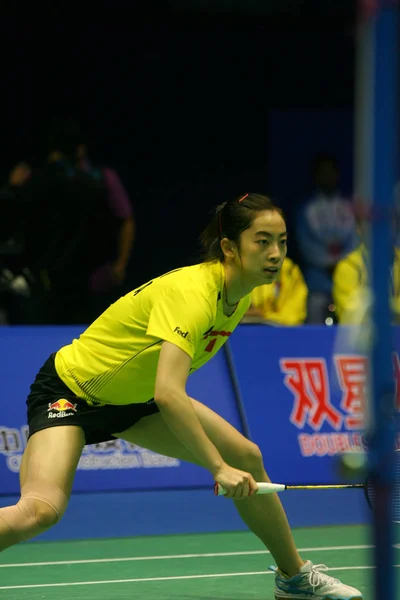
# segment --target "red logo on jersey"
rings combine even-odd
[[[210,337],[214,338],[210,340],[205,349],[206,352],[212,352],[213,349],[217,340],[218,336],[227,337],[231,336],[231,332],[227,331],[219,331],[211,329],[211,330],[205,333],[203,337],[203,339],[208,339],[206,338]]]

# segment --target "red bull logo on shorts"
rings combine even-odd
[[[49,403],[47,411],[48,411],[48,419],[57,418],[64,418],[72,415],[77,412],[77,404],[72,403],[65,399],[61,399],[53,403]]]

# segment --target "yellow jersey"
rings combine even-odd
[[[339,261],[335,269],[333,277],[333,298],[339,323],[348,325],[353,324],[358,324],[360,321],[360,315],[364,315],[363,306],[365,294],[368,289],[367,251],[363,243],[355,250]],[[391,296],[391,305],[394,321],[398,323],[400,315],[400,249],[396,247],[394,251],[394,260],[391,272],[391,288],[389,292]]]
[[[300,269],[290,258],[285,258],[279,276],[276,281],[271,284],[266,284],[258,287],[253,290],[251,296],[251,305],[261,310],[263,318],[269,321],[288,326],[300,325],[305,321],[307,314],[307,303],[308,289]]]
[[[121,405],[146,402],[153,398],[157,368],[162,341],[171,342],[187,353],[192,359],[191,373],[211,359],[227,340],[246,312],[250,303],[250,294],[240,300],[234,313],[228,318],[223,311],[224,268],[221,262],[214,261],[181,268],[160,276],[123,296],[113,304],[76,339],[56,352],[55,365],[58,375],[75,394],[92,405],[103,404]]]

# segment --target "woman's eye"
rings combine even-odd
[[[269,244],[268,240],[265,239],[263,240],[258,240],[258,242],[261,246],[265,246]],[[279,244],[284,247],[287,245],[287,241],[286,239],[285,240],[281,240],[280,239]]]

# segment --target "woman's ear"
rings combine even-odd
[[[234,259],[236,256],[237,251],[235,243],[230,240],[227,238],[223,238],[220,243],[221,243],[221,248],[225,257],[229,259]]]

